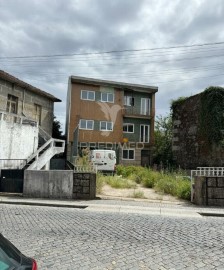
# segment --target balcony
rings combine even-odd
[[[138,108],[131,106],[127,106],[129,107],[124,107],[123,110],[123,116],[126,117],[138,118],[147,119],[151,119],[152,115],[151,117],[151,112],[148,110],[146,110],[143,112],[142,113],[140,108]]]

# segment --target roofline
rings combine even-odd
[[[107,85],[114,87],[123,89],[125,87],[132,90],[147,91],[147,92],[154,93],[158,91],[158,87],[157,86],[153,86],[137,84],[128,83],[111,81],[109,80],[104,80],[91,78],[76,76],[71,75],[73,76],[70,76],[71,79],[71,83],[74,82],[87,84],[91,84],[109,86]]]
[[[0,79],[5,80],[19,86],[28,90],[34,93],[38,94],[47,98],[53,101],[54,102],[61,102],[61,100],[50,94],[42,90],[27,83],[17,78],[6,72],[2,70],[0,70]]]

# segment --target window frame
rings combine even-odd
[[[150,125],[141,124],[140,127],[140,137],[139,142],[145,143],[149,143],[150,141]],[[148,141],[145,140],[145,129],[146,125],[148,128],[148,133],[147,138],[148,136]],[[141,137],[141,131],[142,125],[144,127],[143,136],[143,142],[141,139],[142,135]]]
[[[151,114],[151,98],[141,98],[141,108],[140,112],[142,116],[143,115],[150,116]],[[148,110],[147,112],[147,108],[148,106]]]
[[[109,131],[113,131],[113,122],[111,121],[100,121],[100,131]],[[103,122],[106,123],[106,129],[102,129],[101,125]],[[109,130],[107,126],[109,122],[110,123],[112,124],[112,129],[110,130],[110,128]]]
[[[94,101],[95,101],[95,95],[95,91],[89,90],[81,90],[81,100]],[[93,93],[94,94],[94,98],[92,99],[88,98],[88,94],[91,93]],[[82,95],[84,92],[87,92],[87,98],[83,98]]]
[[[132,123],[123,123],[123,133],[134,133],[134,124]],[[124,131],[124,126],[128,126],[126,127],[131,126],[133,127],[133,131],[131,132],[130,130],[129,132],[127,127],[127,131]]]
[[[79,129],[86,130],[94,130],[94,120],[84,119],[80,119],[79,122]],[[81,127],[81,121],[86,121],[86,127],[84,128]],[[87,128],[88,124],[88,122],[92,122],[92,128],[91,129]]]
[[[101,92],[101,102],[115,103],[114,102],[114,93],[108,92]],[[113,95],[113,101],[108,101],[108,95]],[[102,99],[102,96],[106,94],[107,95],[107,99],[105,100]]]
[[[134,106],[134,102],[132,101],[134,101],[134,97],[133,97],[129,95],[124,95],[124,105],[126,106],[130,106],[128,107]],[[130,102],[127,102],[128,101]]]
[[[18,97],[10,94],[8,94],[7,98],[7,102],[6,111],[13,114],[18,114],[18,99],[19,101]],[[15,105],[15,112],[12,112],[12,105]]]
[[[135,160],[135,149],[123,149],[122,152],[122,160]],[[128,158],[124,158],[124,151],[129,151],[126,153],[128,153],[127,157],[128,155]],[[130,155],[129,152],[132,151],[133,151],[133,159],[130,159]]]

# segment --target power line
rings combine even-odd
[[[189,45],[184,45],[165,47],[146,48],[144,49],[131,49],[119,50],[115,50],[99,52],[90,52],[80,53],[60,54],[44,55],[20,56],[10,56],[0,57],[0,59],[16,59],[35,58],[43,58],[62,57],[66,56],[87,55],[92,55],[111,54],[115,53],[134,52],[148,51],[163,50],[172,49],[185,48],[200,47],[207,46],[220,45],[224,44],[224,41],[220,42],[208,43],[195,44]]]

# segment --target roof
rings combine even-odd
[[[75,76],[70,76],[71,82],[87,84],[105,86],[109,86],[118,88],[123,89],[125,88],[131,90],[140,91],[145,92],[154,93],[158,91],[158,87],[154,86],[145,85],[128,83],[105,80],[90,78]]]
[[[54,102],[61,102],[61,100],[50,94],[44,91],[29,84],[17,78],[2,70],[0,70],[0,79],[2,79],[4,80],[12,83],[28,90],[32,92],[45,97],[53,101]]]

